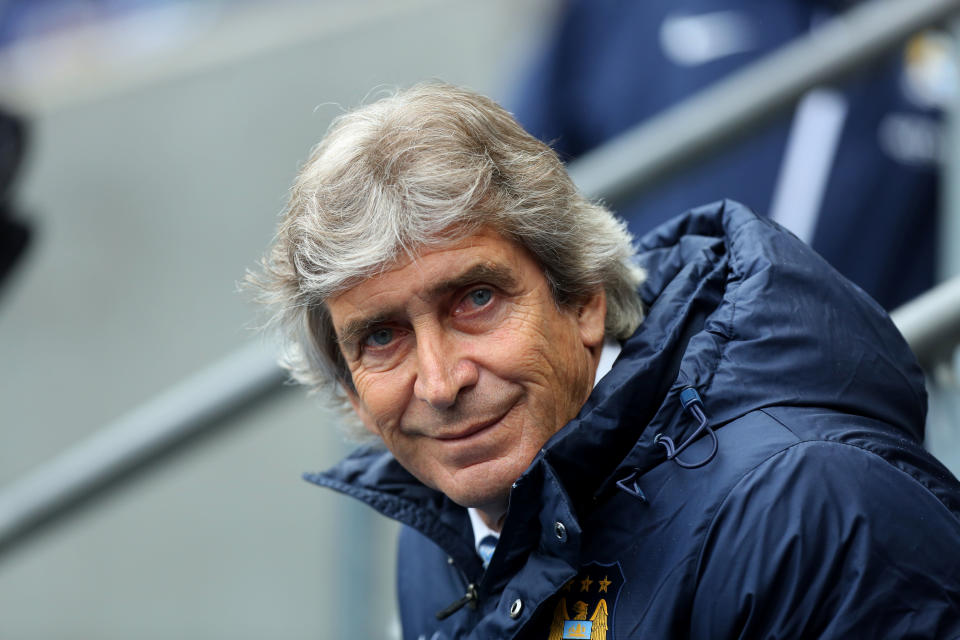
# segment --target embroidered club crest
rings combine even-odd
[[[625,581],[619,563],[604,565],[596,563],[590,563],[582,568],[579,574],[565,585],[557,595],[558,599],[552,620],[548,640],[606,640],[612,622],[618,596]]]

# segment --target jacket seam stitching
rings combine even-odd
[[[884,467],[891,469],[908,478],[912,483],[925,491],[950,516],[955,517],[952,511],[927,487],[907,472],[892,464],[882,456],[874,452],[854,444],[821,439],[812,438],[799,440],[774,452],[752,467],[744,471],[737,480],[724,495],[704,532],[697,555],[696,572],[696,579],[693,590],[695,595],[698,589],[702,575],[703,556],[708,536],[715,526],[717,519],[723,510],[732,493],[745,481],[746,477],[775,458],[779,457],[797,446],[808,444],[821,444],[831,446],[843,446],[862,452],[882,462]],[[799,437],[782,422],[762,409],[760,411],[785,428],[796,437]]]
[[[948,507],[942,501],[931,489],[912,474],[886,459],[881,455],[869,449],[853,443],[813,438],[801,439],[797,444],[808,442],[820,443],[845,446],[861,451],[881,461],[885,466],[898,472],[923,489],[950,515],[956,518],[954,512]],[[765,409],[758,409],[760,411],[792,433],[795,437],[800,438],[793,430],[782,421],[770,413]]]

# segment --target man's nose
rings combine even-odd
[[[461,391],[476,384],[478,377],[478,370],[476,364],[460,355],[454,340],[448,340],[441,330],[424,332],[417,335],[417,375],[414,390],[416,397],[439,410],[449,409],[455,404]]]

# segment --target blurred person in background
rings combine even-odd
[[[654,187],[619,212],[637,234],[646,232],[676,213],[719,197],[731,197],[769,215],[811,245],[835,267],[890,310],[932,287],[936,263],[936,223],[941,109],[955,94],[951,47],[939,36],[928,32],[913,38],[901,52],[881,59],[867,71],[839,86],[817,88],[803,97],[791,117],[777,119],[742,140]],[[854,0],[603,0],[567,0],[561,3],[555,29],[515,93],[513,111],[522,125],[570,161],[714,83],[860,3]]]
[[[0,48],[6,47],[19,41],[61,33],[119,16],[131,15],[141,10],[164,5],[182,4],[184,0],[4,0],[0,5]]]
[[[352,411],[356,429],[374,439],[334,468],[307,479],[361,500],[402,524],[398,552],[398,595],[405,639],[520,638],[943,638],[960,636],[960,483],[921,446],[926,402],[922,375],[906,343],[880,307],[789,233],[730,200],[704,206],[660,226],[635,245],[621,220],[579,195],[556,154],[527,133],[495,102],[466,90],[433,82],[402,91],[339,117],[300,170],[276,238],[258,275],[252,275],[286,340],[285,364],[296,378]]]
[[[16,263],[22,259],[31,239],[31,227],[20,217],[18,209],[14,202],[13,186],[22,164],[26,142],[26,127],[20,118],[4,111],[0,111],[0,287],[12,272]]]

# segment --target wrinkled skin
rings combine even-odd
[[[602,289],[573,307],[557,307],[541,268],[529,251],[491,231],[485,230],[446,246],[397,263],[392,269],[356,285],[327,302],[342,351],[349,366],[356,392],[348,392],[352,405],[368,430],[380,437],[401,464],[426,485],[440,491],[462,506],[477,507],[487,524],[495,527],[505,510],[510,488],[550,437],[578,413],[591,390],[604,334],[605,298]]]

